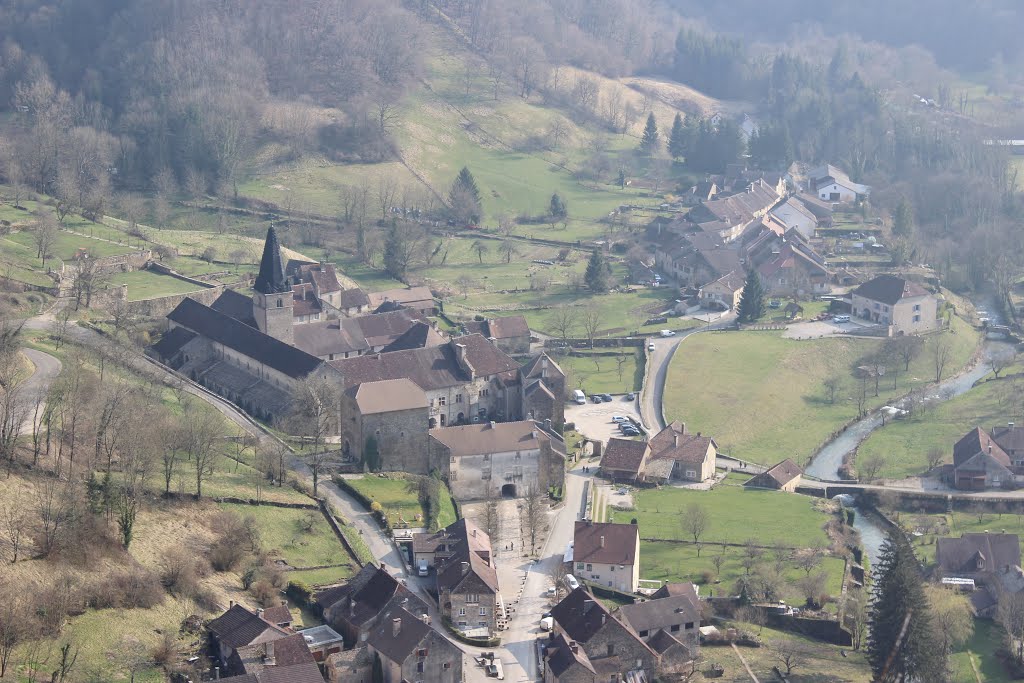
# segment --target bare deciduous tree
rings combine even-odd
[[[531,483],[527,485],[523,498],[522,510],[524,523],[530,540],[530,554],[536,551],[538,535],[544,532],[545,527],[543,494],[535,484]]]
[[[340,397],[337,386],[326,378],[310,377],[302,382],[293,395],[293,408],[288,420],[290,426],[295,432],[312,441],[312,452],[305,458],[312,472],[314,497],[318,494],[318,485],[321,472],[327,461],[327,453],[324,448],[327,436],[337,429],[340,409]]]
[[[871,481],[875,479],[885,464],[885,459],[880,455],[876,454],[866,457],[857,463],[857,467],[861,474],[862,481]]]
[[[710,515],[705,507],[697,503],[690,503],[683,512],[680,517],[680,523],[681,527],[686,534],[692,537],[697,547],[697,555],[700,556],[701,547],[700,542],[701,538],[710,526],[711,520]]]
[[[935,382],[941,381],[943,373],[950,360],[952,351],[949,343],[944,339],[936,339],[932,351],[932,359],[935,372]]]

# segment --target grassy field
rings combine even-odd
[[[665,410],[668,419],[682,419],[691,429],[713,434],[722,451],[743,459],[763,463],[773,463],[787,457],[804,464],[824,440],[857,414],[857,404],[850,398],[861,389],[852,374],[860,360],[880,346],[880,340],[841,338],[799,341],[784,339],[777,333],[752,331],[694,335],[683,342],[673,358],[666,387]],[[935,379],[930,350],[941,341],[951,346],[951,357],[943,377],[949,377],[968,362],[976,347],[979,336],[970,326],[954,317],[951,332],[927,336],[923,352],[898,379],[898,390],[893,393],[891,380],[883,380],[878,398],[869,390],[868,407],[882,406],[894,397]],[[843,379],[834,404],[828,402],[822,382],[831,376]]]
[[[680,515],[689,505],[697,503],[707,510],[712,520],[706,534],[706,542],[743,543],[754,536],[761,545],[781,545],[803,548],[828,545],[828,538],[822,527],[832,518],[826,510],[832,503],[803,496],[772,491],[746,489],[742,485],[744,478],[734,474],[710,491],[670,488],[637,491],[633,499],[637,511],[616,513],[616,517],[637,517],[641,537],[648,538],[687,540],[687,536],[680,524]],[[753,527],[756,519],[756,535]]]
[[[235,513],[243,517],[252,517],[256,520],[264,549],[275,559],[283,560],[289,567],[298,569],[336,565],[328,568],[304,571],[288,571],[288,578],[300,579],[314,586],[338,583],[355,573],[355,565],[319,511],[273,507],[230,504],[220,504],[221,508]],[[312,528],[307,532],[304,527],[307,521],[313,521]]]
[[[124,254],[130,252],[132,248],[85,236],[61,230],[57,234],[56,239],[51,249],[53,255],[65,261],[71,261],[80,250],[84,250],[93,257],[103,257]],[[8,235],[5,239],[22,245],[30,249],[33,259],[36,251],[32,232],[18,232]]]
[[[1009,396],[1013,389],[1013,383],[1008,379],[981,383],[966,393],[925,412],[916,414],[912,418],[892,422],[874,431],[858,448],[857,459],[861,460],[880,455],[885,463],[879,473],[880,477],[895,478],[917,475],[927,470],[926,455],[931,449],[940,449],[944,454],[944,462],[951,462],[953,445],[973,427],[980,426],[986,429],[1021,417],[1015,409],[1008,413],[1008,407],[1016,405]]]
[[[782,641],[803,641],[810,653],[801,666],[795,667],[788,679],[793,683],[859,683],[872,679],[865,652],[854,652],[846,648],[834,646],[787,632],[754,625],[736,623],[738,627],[745,631],[759,636],[764,644]],[[747,672],[735,651],[727,647],[717,646],[702,648],[702,654],[706,661],[720,663],[725,669],[725,675],[720,681],[750,681]],[[781,664],[773,657],[769,647],[752,648],[738,647],[742,657],[760,681],[777,681],[772,668]],[[846,658],[839,653],[846,649]]]
[[[109,285],[116,287],[125,283],[128,287],[128,301],[135,301],[177,294],[183,294],[201,289],[199,286],[174,277],[147,270],[124,273],[118,273],[110,277]]]
[[[830,541],[823,527],[833,518],[829,511],[833,503],[788,493],[743,489],[742,484],[747,478],[733,473],[721,484],[710,491],[702,491],[673,488],[637,491],[634,495],[635,510],[619,511],[609,508],[606,521],[626,522],[636,517],[642,539],[665,539],[641,541],[641,576],[646,579],[704,583],[707,576],[717,577],[718,582],[705,588],[717,594],[733,591],[736,582],[745,572],[742,563],[745,552],[743,547],[722,544],[743,544],[753,537],[760,546],[783,546],[787,548],[828,548]],[[673,543],[672,540],[693,541],[681,525],[681,517],[688,505],[699,504],[708,512],[711,522],[701,540],[703,547],[699,553],[693,543]],[[781,589],[783,597],[792,604],[803,604],[796,581],[804,575],[792,562],[792,551],[787,551],[787,558],[782,563],[785,582]],[[819,569],[827,574],[826,592],[837,596],[841,590],[844,564],[841,558],[824,556]],[[724,559],[720,574],[715,570],[714,557],[721,555]],[[773,551],[765,551],[763,561],[773,561]]]
[[[554,335],[558,333],[553,325],[554,307],[569,305],[579,308],[579,314],[570,334],[579,337],[585,336],[582,318],[585,306],[593,306],[600,314],[599,336],[638,332],[646,320],[671,308],[674,294],[667,288],[637,288],[630,292],[612,292],[602,295],[592,295],[584,291],[576,292],[566,285],[551,285],[545,291],[493,292],[475,292],[466,297],[456,296],[446,302],[445,309],[450,314],[468,318],[477,313],[493,316],[522,313],[532,329]],[[676,329],[699,325],[699,321],[678,321],[671,319],[678,324]],[[672,324],[650,325],[650,330],[673,328]]]
[[[554,359],[569,375],[569,381],[572,388],[580,388],[588,395],[595,393],[611,393],[618,394],[640,390],[643,380],[643,362],[638,362],[638,358],[642,351],[630,349],[615,356],[601,355],[578,350],[578,355],[559,355]],[[621,366],[617,358],[623,359]]]
[[[356,479],[348,479],[348,484],[373,501],[379,502],[385,511],[392,527],[404,523],[414,527],[423,525],[425,513],[420,505],[416,491],[407,491],[408,480],[397,476],[380,477],[373,474]],[[438,519],[439,526],[444,527],[456,521],[454,504],[446,488],[442,485],[441,496],[441,509]]]

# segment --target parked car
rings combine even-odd
[[[610,394],[605,393],[601,394],[600,395],[605,402],[610,402],[614,399],[613,398]]]
[[[617,424],[628,423],[628,419],[622,416],[618,415],[614,415],[610,418],[612,422]]]
[[[541,630],[546,631],[551,631],[553,628],[553,617],[543,617],[540,622],[540,626]]]
[[[655,344],[652,342],[651,341],[648,345],[648,351],[655,351]]]
[[[661,337],[671,337],[675,335],[675,331],[667,329],[663,329],[659,333]]]
[[[427,562],[424,558],[419,561],[417,573],[419,577],[427,577],[429,574],[429,570]]]
[[[624,427],[620,430],[623,436],[639,436],[640,432],[636,428],[630,427]]]
[[[599,394],[594,394],[590,396],[593,403],[601,403],[604,401],[603,397]]]
[[[580,587],[580,584],[576,578],[570,574],[565,575],[565,582],[570,590],[575,590]]]
[[[636,396],[635,392],[630,392],[626,394],[625,395],[623,400],[627,401],[631,401],[635,400]]]

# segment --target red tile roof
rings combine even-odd
[[[637,524],[603,523],[576,521],[574,529],[573,557],[575,562],[584,562],[609,564],[632,565],[636,559],[639,534]]]

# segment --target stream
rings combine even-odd
[[[807,475],[825,480],[839,480],[838,472],[845,456],[853,451],[869,434],[883,425],[882,416],[876,411],[852,425],[816,453],[805,471]],[[929,388],[927,399],[934,402],[943,402],[964,394],[979,380],[991,371],[982,360],[972,368]],[[849,506],[856,511],[854,526],[860,534],[863,547],[873,566],[877,561],[886,534],[885,530],[874,518],[864,514],[855,506]],[[1001,325],[1002,321],[991,301],[986,299],[975,301],[978,315],[989,318],[992,324]],[[986,340],[983,345],[983,355],[1007,343],[1002,341]]]

